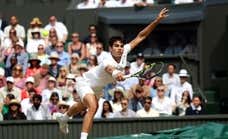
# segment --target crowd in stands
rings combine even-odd
[[[83,75],[83,73],[93,68],[110,55],[110,52],[104,50],[104,46],[99,40],[97,33],[96,26],[92,24],[89,28],[89,34],[84,39],[80,40],[80,34],[75,32],[70,35],[68,33],[67,27],[54,16],[49,17],[49,22],[45,27],[42,23],[39,18],[33,18],[30,23],[30,27],[27,31],[27,35],[24,27],[18,21],[17,16],[11,16],[8,26],[4,20],[0,19],[0,24],[1,28],[0,33],[0,61],[1,65],[0,70],[0,120],[18,120],[22,119],[33,120],[38,120],[55,119],[59,114],[64,113],[75,103],[79,103],[80,99],[75,88],[76,81],[75,78]],[[150,80],[134,78],[129,78],[124,81],[107,84],[103,91],[96,94],[99,99],[99,108],[94,118],[142,117],[153,117],[179,115],[179,116],[188,115],[197,115],[205,113],[202,104],[202,97],[193,93],[192,85],[188,81],[189,75],[187,69],[181,69],[179,72],[174,64],[168,64],[167,68],[167,72],[160,77],[156,77]],[[143,53],[138,53],[136,60],[132,62],[128,62],[124,70],[125,75],[134,73],[142,69],[146,65]],[[83,118],[87,110],[84,110],[71,118]]]
[[[75,7],[78,9],[86,9],[103,8],[108,8],[125,7],[134,7],[132,6],[141,7],[152,6],[157,3],[170,3],[179,4],[188,3],[199,2],[203,2],[203,0],[84,0]]]

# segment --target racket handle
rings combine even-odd
[[[129,75],[125,75],[123,76],[125,80],[126,79],[131,77],[130,73]]]

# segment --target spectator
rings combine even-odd
[[[83,76],[83,72],[84,74],[87,70],[88,72],[88,68],[87,64],[83,63],[82,63],[78,66],[78,70],[80,75],[78,76]]]
[[[16,56],[12,56],[10,59],[10,67],[6,67],[5,69],[6,73],[5,72],[6,77],[11,76],[12,76],[12,74],[14,67],[18,64]]]
[[[113,110],[111,104],[110,105],[109,100],[108,102],[107,100],[103,102],[103,109],[101,115],[102,118],[112,118],[113,116]]]
[[[123,87],[119,86],[117,86],[111,90],[110,89],[110,93],[109,91],[110,95],[114,98],[110,101],[110,103],[113,109],[113,112],[117,112],[121,110],[122,109],[121,105],[121,101],[125,96],[126,98],[126,93]]]
[[[138,53],[137,56],[136,61],[131,63],[131,66],[130,73],[133,74],[143,69],[145,65],[144,61],[144,57],[142,53]]]
[[[7,94],[4,100],[4,105],[3,105],[1,113],[4,115],[5,114],[9,112],[9,105],[11,100],[15,99],[15,96],[12,94]],[[0,105],[1,107],[1,103]]]
[[[168,91],[169,91],[171,90],[173,86],[180,86],[180,79],[178,75],[178,74],[175,73],[176,67],[174,64],[168,64],[167,69],[168,72],[163,74],[162,77],[163,83],[168,87]]]
[[[204,109],[202,106],[202,97],[198,95],[194,95],[192,101],[192,102],[188,108],[187,108],[185,113],[187,114],[185,115],[200,115],[205,114]]]
[[[5,86],[6,84],[5,74],[5,70],[4,69],[0,67],[0,88]]]
[[[136,90],[139,86],[143,88],[143,92],[142,95],[143,97],[150,96],[150,87],[147,85],[145,85],[145,79],[141,79],[140,77],[139,82],[139,83],[135,85],[132,86],[129,91],[128,96],[129,99],[133,98],[136,94],[135,95],[136,91]]]
[[[98,63],[96,55],[91,55],[88,59],[88,69],[90,69],[95,67],[99,64]]]
[[[27,117],[27,112],[30,107],[32,107],[33,103],[32,99],[35,94],[39,94],[38,93],[34,88],[30,88],[29,90],[28,88],[27,94],[28,92],[28,97],[25,98],[21,101],[22,111]]]
[[[5,30],[3,29],[7,26],[7,22],[4,18],[2,13],[0,11],[0,30]]]
[[[93,33],[97,34],[97,26],[93,24],[91,24],[91,26],[90,24],[88,28],[89,34],[89,35],[85,37],[83,41],[85,44],[90,43],[91,39],[91,34],[95,34]]]
[[[64,42],[67,40],[68,32],[66,26],[61,22],[57,21],[57,18],[54,16],[50,16],[49,19],[49,24],[45,26],[45,29],[49,31],[51,28],[55,28],[56,32],[57,32],[58,40]]]
[[[79,64],[78,66],[79,60],[80,59],[78,54],[77,53],[73,53],[71,56],[71,62],[68,67],[68,69],[70,73],[75,75],[79,75],[79,71],[78,68]]]
[[[60,100],[58,93],[59,92],[52,92],[48,103],[47,104],[49,113],[52,115],[54,115],[52,114],[58,111],[57,109],[57,105]]]
[[[40,73],[38,73],[35,75],[34,76],[35,81],[34,86],[35,87],[39,90],[44,90],[46,88],[48,80],[50,76],[48,72],[49,70],[49,65],[45,64],[44,63],[41,67]]]
[[[114,113],[113,117],[116,118],[126,118],[137,117],[136,113],[128,108],[128,106],[129,102],[127,98],[123,98],[121,101],[121,104],[122,110]]]
[[[21,38],[23,41],[25,38],[25,31],[24,27],[19,24],[18,25],[18,20],[16,16],[11,16],[10,19],[10,25],[6,26],[4,30],[4,33],[6,37],[9,37],[9,32],[11,28],[14,28],[15,29],[17,33],[17,37]]]
[[[52,36],[54,37],[49,37],[49,41],[48,45],[45,49],[46,53],[49,55],[54,51],[56,51],[56,45],[58,41],[58,37],[56,36]],[[50,31],[51,33],[51,30]]]
[[[94,1],[87,0],[83,0],[82,2],[77,5],[77,9],[93,9],[97,7],[97,3]]]
[[[54,77],[57,78],[59,74],[59,71],[61,67],[62,66],[58,64],[59,59],[60,61],[58,53],[54,52],[53,51],[49,57],[49,58],[51,62],[51,63],[49,67],[49,74]]]
[[[61,88],[61,87],[65,87],[66,85],[66,78],[68,73],[68,69],[65,67],[61,67],[60,70],[59,76],[57,78],[57,86]]]
[[[45,46],[46,46],[45,41],[42,37],[41,34],[40,29],[34,29],[31,31],[32,37],[32,38],[28,40],[26,48],[26,51],[29,53],[37,53],[38,51],[38,46],[41,44]]]
[[[133,7],[135,3],[133,0],[122,0],[118,1],[117,7]]]
[[[57,116],[63,114],[69,109],[69,105],[64,101],[59,101],[61,102],[58,102],[57,108],[58,106],[58,111],[53,113],[52,118],[52,119],[56,120],[56,117],[59,117]]]
[[[69,55],[71,55],[75,53],[78,54],[79,58],[78,60],[80,61],[86,58],[86,48],[84,43],[80,41],[79,36],[79,34],[77,33],[72,33],[71,37],[72,39],[72,43],[71,41],[68,45],[68,51]]]
[[[99,64],[104,60],[108,58],[109,58],[110,54],[102,49],[105,49],[103,48],[103,44],[102,43],[98,43],[97,47],[96,48],[96,53],[98,64]]]
[[[189,3],[193,3],[195,1],[193,0],[175,0],[174,3],[174,4],[178,4]]]
[[[184,69],[181,69],[179,73],[180,81],[181,85],[180,83],[180,86],[175,86],[171,89],[170,96],[171,100],[176,103],[177,106],[179,104],[181,100],[182,94],[184,91],[188,91],[190,95],[191,100],[192,99],[193,93],[192,85],[190,83],[189,84],[187,80],[189,76],[190,75],[186,72],[188,71]]]
[[[182,94],[182,96],[180,104],[177,105],[176,110],[176,114],[180,116],[184,116],[187,108],[190,106],[191,100],[190,95],[188,91],[184,91]]]
[[[157,88],[157,95],[158,96],[154,97],[152,105],[152,109],[153,108],[157,111],[159,112],[160,116],[167,116],[172,115],[172,111],[174,106],[171,101],[170,98],[169,99],[166,95],[165,97],[165,87],[166,86],[162,85],[158,87]]]
[[[14,82],[15,86],[21,89],[24,89],[25,81],[25,80],[22,67],[21,65],[17,64],[13,69],[12,77],[14,78]]]
[[[9,112],[3,115],[4,116],[4,120],[26,120],[26,117],[24,113],[20,111],[21,106],[19,101],[16,99],[14,99],[10,101],[9,106]]]
[[[144,91],[142,87],[143,86],[137,85],[134,93],[133,94],[133,98],[130,99],[129,104],[129,108],[134,111],[137,112],[138,110],[143,108],[144,102],[144,97],[143,95]]]
[[[87,53],[87,57],[88,57],[92,55],[96,55],[97,51],[96,53],[97,49],[97,46],[98,48],[99,42],[97,36],[97,34],[93,33],[92,33],[90,38],[90,42],[86,43]]]
[[[154,4],[154,0],[138,0],[135,4],[135,6],[140,7],[152,6]]]
[[[140,109],[141,110],[138,110],[136,114],[140,117],[159,117],[159,112],[151,108],[152,104],[152,97],[149,96],[145,98],[144,104],[144,108]]]
[[[11,65],[10,60],[12,56],[15,56],[17,59],[18,64],[22,65],[23,69],[23,72],[24,74],[28,65],[28,58],[29,58],[27,53],[25,52],[24,51],[24,43],[19,41],[20,42],[18,42],[14,45],[15,49],[14,53],[10,54],[7,58],[6,65],[6,67],[10,67]]]
[[[27,120],[46,120],[51,119],[50,113],[48,113],[48,110],[46,106],[42,104],[41,105],[42,100],[42,96],[38,94],[34,94],[32,98],[33,105],[27,110]]]
[[[34,86],[34,82],[35,82],[33,77],[27,77],[26,80],[25,88],[21,91],[21,100],[28,98],[30,96],[29,91],[31,90],[35,90],[35,93],[38,93],[39,95],[40,91],[41,90],[36,89]],[[24,112],[25,114],[25,111]]]
[[[41,61],[40,64],[41,65],[46,64],[50,64],[50,62],[48,58],[49,56],[46,54],[44,45],[41,44],[39,45],[38,46],[37,58]]]
[[[104,8],[117,7],[118,5],[118,1],[114,0],[100,0],[100,2],[98,4],[98,8]]]
[[[47,85],[47,88],[42,91],[41,94],[43,99],[42,103],[43,101],[44,104],[49,102],[52,92],[57,92],[60,99],[61,97],[62,99],[62,96],[60,92],[56,87],[58,86],[56,86],[57,84],[56,79],[53,77],[49,77]]]
[[[162,84],[163,86],[163,82],[161,77],[155,77],[153,86],[151,87],[150,92],[150,96],[153,98],[157,96],[157,87],[161,86]],[[168,96],[168,94],[165,95]]]
[[[30,26],[28,30],[27,31],[27,43],[31,38],[32,40],[32,33],[34,30],[38,30],[41,34],[42,29],[43,31],[42,24],[42,23],[38,17],[34,17],[30,23]]]
[[[42,61],[39,60],[37,55],[36,54],[32,54],[31,56],[30,54],[30,58],[28,62],[29,64],[29,66],[26,70],[25,77],[28,77],[33,76],[38,73],[39,73],[41,69],[40,62]]]
[[[18,101],[21,101],[21,90],[14,85],[14,78],[10,76],[11,77],[7,77],[6,80],[6,86],[5,86],[1,88],[0,89],[0,104],[3,104],[3,101],[7,95],[8,94],[13,94]]]
[[[59,59],[58,63],[59,65],[64,66],[71,64],[70,63],[70,57],[68,53],[64,51],[64,46],[63,42],[57,42],[56,47],[56,52],[58,53],[60,61]]]

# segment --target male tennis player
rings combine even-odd
[[[87,139],[88,134],[91,128],[93,123],[93,119],[98,107],[98,102],[95,93],[101,92],[104,86],[115,81],[115,80],[120,81],[124,80],[124,75],[122,72],[127,62],[127,55],[129,51],[133,49],[149,35],[153,31],[160,21],[168,16],[168,9],[164,8],[160,12],[155,20],[152,22],[138,34],[136,38],[135,38],[129,43],[124,45],[121,37],[115,37],[111,38],[109,42],[110,48],[110,57],[102,61],[97,67],[93,68],[87,72],[84,73],[82,77],[76,77],[76,84],[75,88],[80,97],[81,102],[73,105],[65,114],[57,118],[60,125],[60,130],[65,133],[68,133],[68,126],[67,122],[70,117],[79,112],[83,110],[88,109],[86,114],[83,120],[81,135],[80,139]]]

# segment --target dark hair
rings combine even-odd
[[[181,100],[183,100],[183,98],[184,92],[187,92],[188,96],[187,97],[187,103],[190,104],[191,103],[191,99],[189,91],[184,91],[182,94],[182,96]]]
[[[147,96],[143,99],[145,100],[149,100],[152,101],[152,97],[151,96]]]
[[[34,101],[36,97],[39,101],[42,101],[42,96],[39,94],[34,94],[32,98],[33,102]]]
[[[96,30],[97,28],[98,27],[94,24],[90,24],[88,28],[89,30],[91,27],[95,27]]]
[[[15,99],[15,96],[12,94],[8,94],[5,96],[9,98],[9,100]]]
[[[113,98],[112,102],[113,101],[115,103],[118,101],[116,97],[115,98],[115,94],[116,92],[120,92],[121,91],[114,91]],[[124,98],[123,92],[121,92],[121,100],[123,98]]]
[[[104,108],[104,104],[107,103],[109,107],[109,112],[113,112],[112,106],[111,106],[110,102],[106,100],[106,101],[103,102],[103,106]],[[102,113],[102,115],[101,113],[102,118],[107,118],[105,116],[105,112],[103,108]]]
[[[114,42],[119,41],[123,42],[124,44],[123,38],[119,36],[114,36],[110,38],[109,41],[109,46],[112,47],[114,43]]]
[[[94,65],[97,66],[98,64],[97,56],[95,55],[93,55],[89,56],[94,58],[93,62],[94,60]]]
[[[199,99],[202,103],[203,100],[201,95],[199,94],[194,94],[192,100],[195,98],[199,98]]]
[[[50,95],[50,99],[51,101],[52,97],[57,97],[59,100],[59,94],[56,92],[52,92],[51,97]]]
[[[37,94],[37,91],[33,88],[29,89],[28,92],[29,94],[33,92],[36,94]]]
[[[167,65],[167,67],[172,66],[173,66],[174,69],[176,69],[176,65],[171,63]]]

